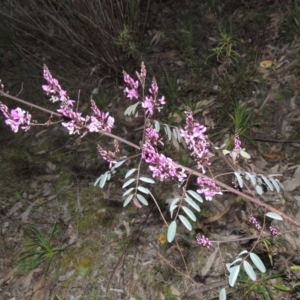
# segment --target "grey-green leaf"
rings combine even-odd
[[[238,181],[238,183],[241,189],[243,186],[243,180],[239,173],[238,172],[234,172],[235,175]]]
[[[184,199],[186,202],[196,210],[197,210],[199,213],[201,209],[200,208],[198,204],[194,202],[195,201],[186,195],[186,197]]]
[[[138,190],[142,192],[142,193],[149,194],[149,190],[147,188],[140,186],[138,186]]]
[[[134,188],[132,187],[130,188],[123,193],[123,197],[124,197],[134,190]]]
[[[193,197],[193,198],[202,203],[203,203],[203,198],[196,192],[192,190],[187,190],[187,193]]]
[[[137,194],[137,197],[140,202],[146,206],[148,206],[148,203],[144,196],[140,194]]]
[[[122,188],[125,188],[126,187],[135,181],[135,178],[132,178],[130,179],[123,184]]]
[[[138,102],[134,104],[129,106],[124,112],[124,115],[129,115],[127,116],[131,115],[134,115],[135,113],[135,111],[137,107],[140,103],[141,102]]]
[[[234,287],[235,284],[240,271],[240,265],[237,265],[233,267],[230,270],[229,281],[229,285],[232,287]]]
[[[134,195],[135,194],[132,194],[130,195],[126,198],[124,202],[123,207],[127,206],[128,204],[132,199]]]
[[[246,261],[243,262],[243,266],[245,270],[245,271],[251,280],[255,281],[256,279],[256,275],[254,271],[252,266]]]
[[[125,160],[119,161],[112,167],[115,169],[116,169],[121,166],[125,161],[126,163],[126,158]]]
[[[250,257],[254,265],[263,273],[267,272],[266,271],[266,269],[262,261],[261,260],[255,253],[251,252],[250,255]]]
[[[170,244],[174,239],[176,234],[177,227],[177,224],[175,220],[174,221],[173,220],[169,226],[167,234],[167,239]]]
[[[101,177],[100,175],[94,183],[94,187],[95,186],[98,184],[102,177],[102,174]]]
[[[154,126],[156,131],[159,132],[160,130],[160,123],[156,120],[154,120]]]
[[[274,190],[273,186],[269,180],[263,175],[260,175],[260,176],[271,191],[273,191]]]
[[[169,126],[167,125],[165,125],[164,129],[166,134],[167,134],[169,142],[171,139],[172,134]]]
[[[180,131],[178,127],[175,127],[175,129],[177,133],[177,139],[180,144],[181,141],[181,136]]]
[[[181,215],[179,215],[179,218],[185,227],[190,231],[192,230],[192,228],[191,224],[185,216]]]
[[[196,217],[195,215],[188,207],[182,206],[183,211],[187,214],[190,219],[195,222],[196,221]]]
[[[279,215],[275,213],[271,212],[267,212],[269,213],[266,213],[266,217],[267,216],[273,219],[278,220],[282,220],[283,218]]]
[[[101,179],[99,185],[100,188],[103,188],[104,187],[107,180],[108,174],[108,172],[107,172],[103,174],[102,173]]]
[[[219,296],[219,300],[226,300],[226,289],[224,288],[223,287],[220,291]]]
[[[131,176],[131,175],[138,169],[134,168],[130,170],[126,173],[125,178],[127,178]]]
[[[260,185],[256,185],[255,188],[258,195],[262,195],[263,194],[263,190],[261,186]]]
[[[276,180],[272,177],[269,177],[269,178],[271,181],[273,185],[278,193],[280,192],[280,186]]]
[[[142,181],[153,184],[156,182],[152,179],[147,177],[140,177],[139,179]]]

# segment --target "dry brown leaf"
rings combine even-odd
[[[289,192],[290,192],[296,189],[300,184],[300,166],[298,166],[293,176],[293,178],[290,178],[282,183],[284,187],[284,191]]]
[[[0,286],[6,282],[16,273],[18,269],[16,268],[11,269],[10,271],[6,272],[7,274],[4,278],[0,279]]]
[[[12,215],[24,205],[19,201],[18,203],[17,201],[9,211],[7,214],[8,217]]]
[[[216,255],[218,251],[218,250],[217,246],[207,259],[206,265],[203,267],[201,273],[202,277],[205,277],[211,268],[212,266],[215,261]]]
[[[64,275],[60,276],[59,276],[58,280],[60,281],[64,281],[68,279],[72,276],[73,276],[73,275],[75,272],[75,270],[72,270],[68,272]]]
[[[279,154],[271,153],[262,153],[262,156],[269,159],[280,159],[282,158]]]
[[[170,289],[173,295],[177,296],[181,296],[181,295],[180,291],[174,286],[172,285],[171,284]]]

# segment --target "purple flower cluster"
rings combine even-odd
[[[242,149],[241,146],[242,143],[240,139],[239,134],[235,134],[234,139],[234,150],[238,151]]]
[[[127,99],[128,97],[131,101],[133,98],[138,99],[139,96],[138,93],[139,82],[138,81],[134,81],[125,71],[123,71],[124,81],[126,83],[130,86],[130,88],[126,87],[125,90],[124,90],[127,95]]]
[[[160,111],[162,107],[166,102],[165,101],[165,97],[163,96],[159,98],[158,97],[158,86],[156,81],[154,77],[152,81],[151,87],[149,90],[149,95],[144,97],[143,101],[142,102],[142,106],[145,110],[146,115],[151,116],[154,114],[154,109],[156,109]],[[125,91],[127,97],[131,100],[134,99],[132,98],[138,99],[139,96],[138,91],[139,83],[138,81],[134,81],[125,71],[123,71],[124,79],[125,83],[129,85],[129,87],[126,87],[124,91]],[[146,69],[144,63],[142,63],[141,72],[141,74],[137,73],[137,76],[141,82],[142,86],[143,87],[144,87],[146,75]]]
[[[145,132],[145,142],[142,147],[142,157],[145,161],[145,162],[149,164],[149,167],[152,172],[153,179],[154,178],[158,177],[160,181],[164,181],[168,178],[172,178],[177,177],[181,181],[187,176],[183,171],[179,171],[176,165],[171,158],[169,158],[162,154],[159,154],[157,150],[157,145],[162,143],[157,132],[153,127],[149,126]]]
[[[81,116],[81,113],[76,112],[73,108],[74,100],[70,100],[66,92],[61,87],[57,79],[53,78],[48,68],[44,65],[44,73],[43,71],[44,78],[47,82],[47,85],[43,85],[42,87],[46,93],[51,95],[51,102],[60,102],[60,107],[57,111],[69,120],[68,122],[63,122],[62,125],[67,128],[70,134],[79,134],[81,130],[86,131],[83,133],[92,132],[102,132],[100,131],[110,132],[114,125],[114,118],[110,116],[108,112],[104,113],[100,111],[93,100],[91,102],[91,107],[94,113],[94,116],[86,116],[85,118]]]
[[[208,178],[202,177],[198,177],[197,180],[197,184],[200,185],[200,189],[199,189],[196,191],[200,194],[204,194],[205,199],[209,201],[211,201],[214,196],[218,194],[222,196],[222,192],[221,192],[219,187],[217,187],[214,181]]]
[[[0,109],[6,118],[5,123],[10,126],[13,132],[17,133],[19,129],[19,126],[21,126],[21,130],[22,129],[26,131],[30,129],[31,114],[25,111],[20,108],[12,109],[10,113],[8,107],[0,102]]]
[[[158,93],[158,88],[157,83],[155,78],[153,78],[151,87],[149,90],[150,95],[145,97],[144,102],[143,100],[142,107],[146,109],[146,114],[152,116],[154,113],[154,108],[156,108],[159,112],[162,108],[161,104],[162,105],[163,105],[167,102],[165,102],[165,97],[163,96],[157,99]]]
[[[188,147],[192,151],[191,155],[197,163],[197,167],[202,170],[202,173],[206,173],[204,167],[211,164],[208,162],[210,155],[208,148],[209,144],[205,135],[206,127],[194,121],[193,115],[191,111],[186,111],[186,124],[184,128],[179,132],[184,139]]]
[[[278,231],[274,226],[270,226],[269,229],[272,235],[273,236],[277,236],[278,235]]]
[[[209,239],[207,238],[203,235],[201,236],[202,235],[198,235],[196,238],[198,244],[201,246],[205,247],[209,249],[212,245]]]
[[[262,228],[260,224],[259,224],[257,220],[253,215],[254,214],[250,214],[248,218],[248,221],[255,226],[255,227],[259,232]]]
[[[99,145],[98,144],[97,149],[99,153],[102,157],[105,160],[110,163],[109,166],[110,170],[111,168],[117,161],[116,157],[116,153],[114,152],[109,151],[102,149],[103,148]]]

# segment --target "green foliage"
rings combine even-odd
[[[170,107],[171,108],[175,108],[178,100],[178,85],[176,77],[172,76],[172,74],[166,70],[164,70],[164,86],[163,91],[165,95],[165,96],[168,100],[168,104]]]
[[[254,123],[253,121],[253,117],[254,109],[247,104],[249,103],[246,102],[242,104],[238,104],[235,101],[233,114],[229,114],[230,117],[232,121],[232,125],[230,129],[231,139],[228,144],[227,147],[231,147],[233,144],[233,139],[236,134],[237,134],[241,137],[251,141],[251,139],[248,134],[250,129],[255,126],[259,126],[259,123]]]
[[[207,57],[207,60],[212,57],[218,59],[216,60],[220,62],[226,59],[232,59],[236,61],[237,61],[238,57],[240,57],[240,54],[235,50],[237,45],[237,39],[232,33],[232,27],[230,24],[230,29],[228,33],[224,31],[221,24],[218,24],[219,37],[217,46],[212,48],[211,50],[212,54]]]
[[[285,22],[285,26],[287,27],[289,33],[289,30],[298,36],[300,35],[300,9],[299,2],[298,0],[294,0],[292,6],[292,7],[287,6],[287,11],[288,9],[289,16]]]
[[[29,241],[25,241],[24,244],[26,250],[21,253],[18,259],[19,265],[21,269],[33,269],[40,265],[42,262],[46,262],[46,274],[48,271],[51,263],[54,258],[62,252],[66,248],[60,248],[55,246],[54,237],[56,229],[56,223],[52,229],[50,234],[48,238],[45,236],[41,230],[33,226],[28,234],[29,236]]]

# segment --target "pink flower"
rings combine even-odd
[[[278,231],[274,226],[270,226],[269,228],[272,235],[273,236],[277,236],[278,235]]]
[[[11,127],[12,131],[16,132],[15,133],[19,131],[19,126],[21,126],[21,130],[22,129],[26,131],[30,129],[31,114],[30,114],[26,111],[25,111],[18,107],[19,108],[14,109],[9,112],[8,107],[0,102],[0,109],[3,113],[6,118],[5,123]]]
[[[204,194],[205,198],[207,201],[211,201],[214,196],[218,194],[221,195],[222,195],[222,193],[213,180],[203,177],[198,177],[197,180],[197,184],[200,185],[201,188],[196,191],[200,194]]]
[[[260,224],[259,224],[257,220],[253,215],[252,213],[251,213],[248,218],[248,221],[255,226],[255,227],[259,232],[262,228]]]
[[[206,127],[194,121],[193,117],[191,112],[186,111],[186,124],[184,128],[179,132],[184,139],[188,147],[192,151],[191,155],[195,160],[199,169],[202,169],[202,172],[205,173],[204,167],[211,164],[208,161],[210,157],[210,153],[208,148],[209,144],[207,138],[204,134],[206,131]]]
[[[196,239],[197,239],[197,243],[201,246],[205,247],[209,249],[212,245],[209,239],[207,238],[203,235],[201,236],[202,235],[198,235]]]
[[[127,99],[128,97],[131,101],[133,98],[138,99],[138,93],[136,89],[133,89],[125,88],[125,93],[127,93]]]

